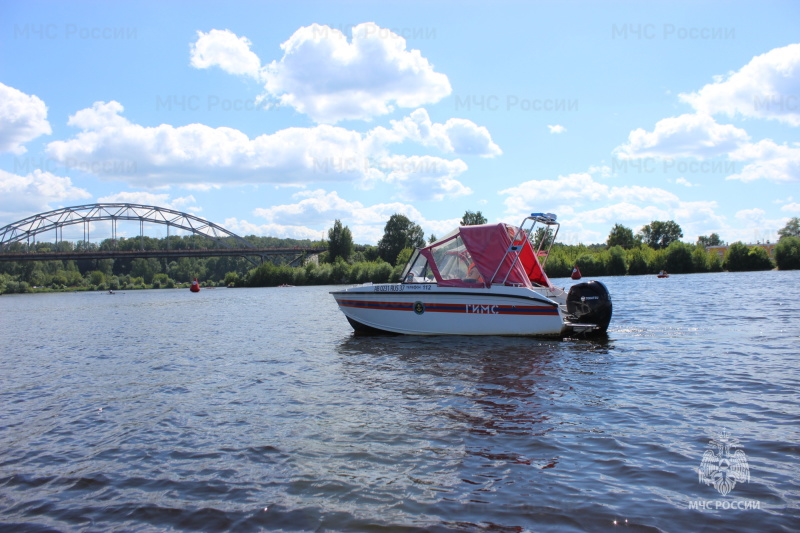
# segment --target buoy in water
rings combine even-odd
[[[200,291],[200,287],[197,278],[194,278],[194,279],[190,287],[190,291],[193,292],[198,292]]]
[[[579,268],[575,265],[572,272],[571,277],[571,279],[576,280],[578,280],[582,278]]]

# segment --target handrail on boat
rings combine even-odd
[[[490,280],[489,285],[491,285],[509,253],[515,253],[514,259],[507,272],[502,284],[506,283],[507,279],[516,263],[519,259],[520,254],[523,248],[523,244],[516,244],[521,234],[527,239],[531,239],[537,222],[545,226],[556,226],[556,229],[549,240],[549,244],[547,250],[543,250],[547,238],[543,238],[535,252],[535,256],[538,262],[538,257],[545,257],[540,266],[543,270],[550,252],[560,228],[560,224],[557,220],[557,216],[552,213],[533,213],[525,218],[517,229],[510,245],[502,259],[498,265]],[[526,233],[525,225],[529,221],[533,221],[530,228]]]

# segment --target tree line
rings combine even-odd
[[[38,290],[113,290],[187,287],[196,276],[204,286],[253,287],[287,285],[357,284],[367,282],[381,283],[397,281],[414,249],[437,240],[435,234],[425,238],[422,228],[403,214],[393,214],[386,223],[383,236],[375,246],[354,244],[351,230],[338,219],[328,231],[328,241],[318,241],[249,236],[244,238],[257,247],[324,247],[328,249],[299,267],[267,262],[257,267],[242,257],[183,258],[172,260],[154,258],[19,262],[0,262],[0,294]],[[736,242],[730,245],[723,258],[705,248],[724,244],[718,235],[700,236],[693,245],[682,241],[683,232],[675,221],[653,221],[637,232],[618,223],[612,228],[604,244],[571,245],[555,242],[546,261],[545,270],[551,278],[568,277],[574,266],[578,266],[584,276],[611,276],[652,274],[664,270],[673,273],[685,273],[782,269],[800,269],[800,218],[792,218],[780,232],[773,261],[764,248]],[[214,241],[201,236],[191,235],[158,239],[145,237],[103,241],[99,244],[79,242],[37,243],[32,249],[39,252],[90,249],[108,250],[214,248]],[[466,211],[460,225],[485,224],[487,220],[480,211]],[[549,236],[549,228],[541,227],[532,238],[537,243]],[[22,251],[23,245],[15,243],[8,251]]]

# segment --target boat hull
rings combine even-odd
[[[529,289],[518,287],[477,288],[473,289],[444,288],[428,284],[412,285],[398,284],[360,286],[332,293],[340,308],[356,331],[369,333],[384,332],[417,335],[466,335],[561,336],[564,331],[564,320],[558,303]]]

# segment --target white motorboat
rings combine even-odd
[[[331,292],[341,309],[356,332],[425,335],[513,335],[559,337],[606,333],[611,318],[612,304],[608,289],[599,280],[572,285],[568,292],[552,285],[543,268],[560,227],[553,213],[533,213],[517,227],[501,223],[459,227],[442,239],[413,253],[398,283],[365,284]]]

